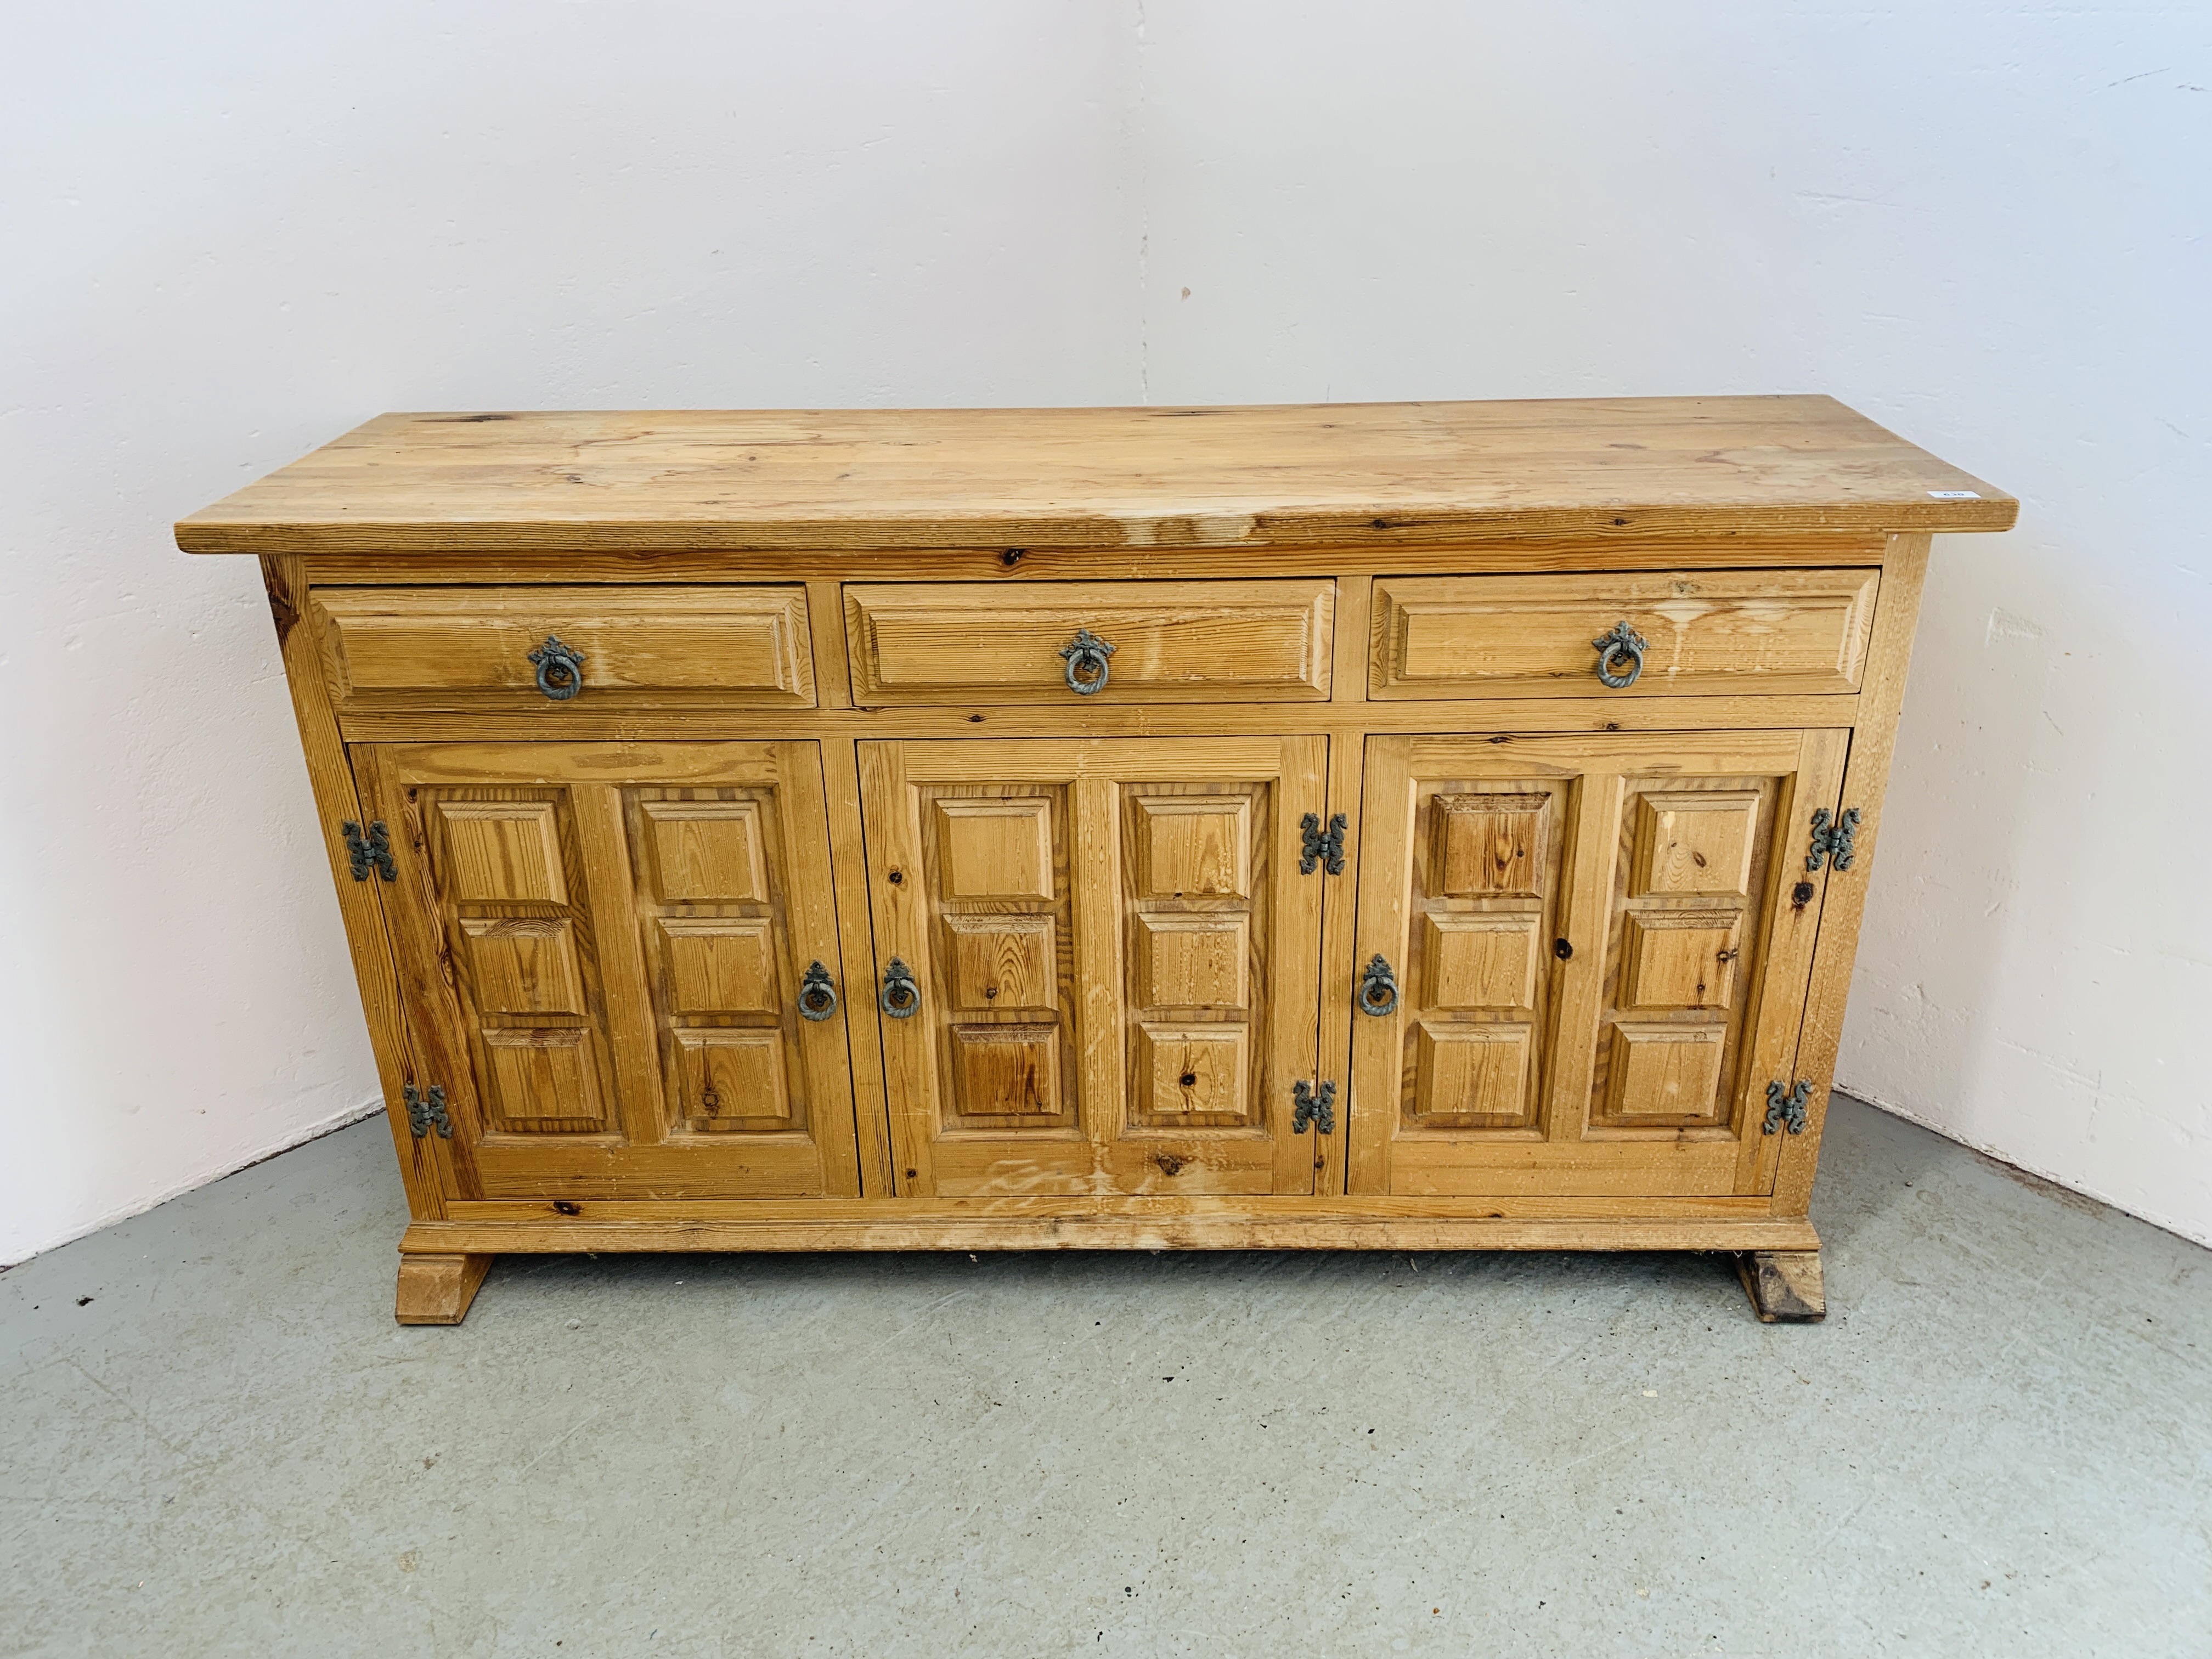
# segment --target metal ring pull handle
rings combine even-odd
[[[1109,676],[1109,659],[1116,652],[1115,645],[1080,628],[1071,643],[1058,653],[1064,661],[1066,684],[1078,696],[1091,696],[1106,688]]]
[[[582,689],[581,672],[586,657],[549,634],[544,646],[530,652],[527,658],[535,666],[537,688],[550,700],[564,701],[576,696]]]
[[[838,1004],[837,994],[824,964],[817,960],[811,963],[804,974],[797,1000],[799,1012],[803,1018],[814,1022],[827,1020],[836,1012]]]
[[[921,994],[910,970],[901,959],[895,957],[885,967],[878,1005],[887,1016],[895,1019],[909,1018],[918,1012],[921,1005]]]
[[[1596,677],[1610,689],[1626,689],[1636,682],[1643,670],[1648,642],[1632,629],[1625,618],[1607,634],[1591,641],[1599,654],[1595,667]]]
[[[1358,1007],[1363,1013],[1377,1018],[1385,1017],[1395,1012],[1400,1005],[1400,990],[1390,966],[1382,954],[1376,953],[1364,970],[1358,994]]]

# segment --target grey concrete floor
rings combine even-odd
[[[2212,1253],[2020,1176],[1863,1105],[1837,1103],[1818,1200],[1832,1313],[1824,1327],[1759,1326],[1721,1258],[1347,1255],[505,1258],[460,1329],[398,1329],[389,1315],[401,1198],[380,1121],[337,1133],[0,1275],[0,1651],[11,1655],[2175,1655],[2212,1653]]]

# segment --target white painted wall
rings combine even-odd
[[[1841,1075],[1897,1109],[2200,1238],[2212,1239],[2212,1120],[2181,1041],[2212,1015],[2212,905],[2203,895],[2206,702],[2191,646],[2212,624],[2204,548],[2191,526],[2212,431],[2205,311],[2212,32],[2205,13],[2054,12],[2021,4],[1830,9],[1795,3],[1319,6],[1282,0],[961,0],[959,4],[476,3],[81,5],[20,0],[0,18],[0,968],[1,1260],[15,1260],[349,1115],[374,1089],[270,633],[249,568],[174,554],[167,522],[382,408],[1066,403],[1827,390],[2023,497],[2020,532],[1940,540]]]
[[[1844,1087],[2202,1241],[2212,1234],[2212,552],[2203,525],[2212,464],[2212,12],[1931,1],[1847,7],[1742,0],[1652,7],[1613,0],[1522,6],[1424,0],[1354,9],[1275,0],[1152,5],[1140,60],[1139,173],[1149,242],[1145,312],[1149,392],[1155,401],[1826,391],[2022,498],[2021,528],[2006,536],[1938,538],[1838,1073]]]
[[[1094,6],[963,0],[955,24],[898,0],[828,6],[209,0],[191,6],[15,2],[0,33],[0,1261],[17,1260],[351,1115],[377,1088],[270,629],[252,563],[179,555],[171,521],[386,408],[1041,403],[1134,399],[1138,241],[1122,130],[1135,52],[1127,15]]]

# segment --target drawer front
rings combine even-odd
[[[1152,702],[1210,700],[1326,701],[1328,696],[1334,585],[1327,580],[1079,583],[853,585],[844,590],[855,701],[864,706],[945,703]]]
[[[1782,695],[1850,694],[1858,690],[1879,580],[1875,569],[1847,568],[1799,571],[1641,573],[1587,575],[1380,578],[1376,584],[1370,695],[1384,699],[1558,696]],[[1602,665],[1597,641],[1612,636]]]
[[[319,588],[313,599],[330,678],[341,711],[462,708],[482,712],[559,708],[586,713],[612,708],[708,706],[812,707],[816,697],[806,630],[805,590],[799,586],[681,586],[639,589],[550,586],[483,588]]]

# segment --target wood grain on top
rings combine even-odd
[[[177,524],[179,546],[195,553],[853,550],[1006,546],[1189,549],[1375,544],[1566,532],[1642,535],[1822,531],[1995,531],[2012,526],[2018,503],[1826,397],[1791,396],[1176,408],[908,410],[435,413],[387,414]]]

